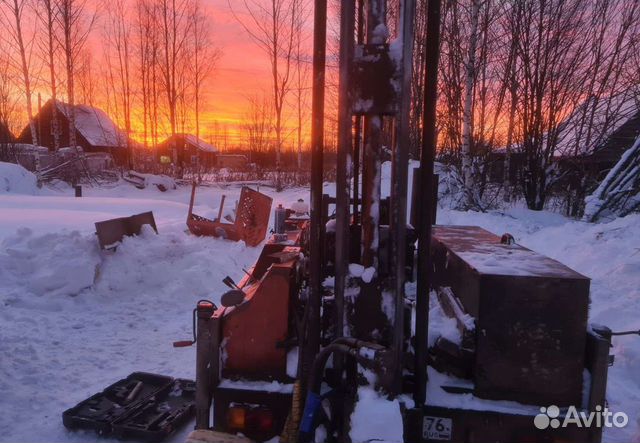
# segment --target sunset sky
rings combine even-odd
[[[268,98],[272,96],[271,69],[268,57],[251,39],[233,14],[226,0],[216,0],[206,3],[212,22],[212,42],[223,52],[209,81],[204,96],[205,107],[201,119],[202,137],[209,140],[213,126],[217,122],[219,130],[223,132],[225,125],[228,132],[228,144],[232,145],[241,141],[240,124],[247,110],[247,97],[254,95],[267,94]],[[243,17],[240,1],[235,12],[239,17]],[[218,145],[223,142],[218,135]],[[294,141],[291,140],[285,148]],[[290,117],[293,110],[289,110]]]
[[[205,141],[212,142],[222,148],[234,148],[246,141],[241,126],[248,112],[250,97],[263,97],[272,101],[273,91],[270,60],[267,54],[251,38],[238,19],[254,28],[241,0],[231,0],[232,11],[228,0],[200,0],[200,5],[208,20],[211,43],[221,54],[214,69],[208,77],[201,91],[200,106],[200,135]],[[124,17],[129,34],[129,69],[132,103],[131,115],[132,137],[140,141],[144,140],[143,111],[137,16],[136,0],[122,0],[123,11],[120,16],[115,3],[108,0],[90,0],[85,4],[83,30],[90,29],[87,41],[83,43],[74,64],[75,103],[91,105],[103,110],[124,130],[126,126],[123,109],[124,90],[120,78],[122,70],[113,40],[113,16]],[[31,82],[33,115],[51,96],[45,27],[34,8],[26,8],[23,20],[29,60],[29,76]],[[11,59],[11,78],[16,106],[16,115],[9,126],[17,135],[25,128],[28,117],[19,53],[10,37],[0,41],[0,58]],[[283,115],[283,150],[291,149],[295,141],[293,136],[297,127],[294,91],[288,94]],[[58,99],[68,102],[65,60],[61,47],[57,47],[55,58]],[[159,104],[159,142],[170,134],[166,97],[158,70]],[[308,1],[308,23],[303,34],[302,50],[306,59],[310,59],[312,26],[312,3]],[[193,98],[188,97],[184,132],[195,133],[195,118]],[[308,140],[310,103],[306,102],[303,126],[303,146]],[[9,14],[0,16],[0,23],[10,26]],[[183,130],[178,120],[178,133]],[[311,94],[307,83],[306,93]],[[296,69],[292,65],[292,77]],[[191,83],[188,87],[191,95],[192,89]],[[147,142],[151,140],[147,131]]]
[[[222,51],[222,55],[209,82],[210,86],[206,92],[205,100],[208,105],[201,123],[206,128],[216,120],[222,125],[227,124],[231,136],[235,135],[246,107],[246,97],[252,95],[270,91],[270,67],[267,55],[260,50],[251,40],[242,27],[233,16],[226,0],[216,0],[210,3],[210,11],[213,22],[213,41]]]

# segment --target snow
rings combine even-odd
[[[199,299],[209,299],[217,303],[226,289],[221,280],[228,274],[237,279],[258,257],[260,249],[215,238],[199,238],[185,233],[190,187],[182,187],[175,191],[160,194],[154,189],[140,190],[123,183],[111,188],[85,188],[83,198],[74,198],[70,188],[49,196],[45,189],[34,195],[0,194],[0,393],[0,441],[59,442],[111,441],[86,431],[70,432],[63,427],[61,417],[63,411],[134,371],[154,372],[177,377],[195,379],[195,347],[175,349],[172,341],[191,337],[191,311]],[[160,234],[144,232],[138,237],[126,238],[115,252],[100,251],[94,233],[93,222],[153,210]],[[226,188],[201,188],[197,195],[197,213],[215,213],[222,194],[226,194],[230,203],[239,197],[240,187]],[[286,204],[308,197],[306,190],[291,190],[277,195]],[[168,441],[183,441],[194,424],[187,424]]]
[[[371,387],[367,386],[362,386],[358,388],[358,401],[351,416],[351,440],[355,443],[367,442],[372,441],[391,442],[398,443],[403,442],[403,437],[402,418],[398,399],[390,401],[383,397]]]
[[[36,194],[38,191],[36,176],[21,166],[13,163],[0,162],[0,195],[5,193],[20,194]]]
[[[104,111],[90,106],[78,104],[74,106],[75,124],[77,130],[92,146],[115,147],[121,147],[125,146],[128,138],[125,132],[119,129]],[[58,101],[58,108],[68,119],[71,114],[71,105]]]
[[[625,210],[629,210],[637,203],[636,198],[640,190],[634,188],[637,184],[638,179],[633,180],[633,178],[638,176],[640,165],[631,163],[632,156],[640,157],[640,136],[638,136],[632,146],[624,152],[614,167],[610,170],[594,192],[585,198],[585,212],[584,219],[588,221],[595,221],[601,218],[624,214]],[[607,211],[602,211],[602,207],[606,202],[606,198],[621,193],[629,194],[630,197],[635,195],[635,198],[631,198],[625,202],[620,203]]]
[[[350,263],[348,267],[350,276],[357,277],[357,278],[361,277],[365,269],[364,266],[361,265],[357,263]]]
[[[177,188],[175,181],[170,177],[165,175],[143,174],[139,174],[144,176],[145,186],[147,187],[155,185],[156,187],[165,189],[166,190],[172,190]]]
[[[219,387],[223,388],[243,390],[250,390],[289,394],[293,392],[293,384],[282,383],[275,381],[268,382],[240,380],[236,381],[225,379],[220,382]]]
[[[199,150],[206,152],[211,152],[213,153],[218,152],[218,149],[212,145],[195,136],[191,134],[183,134],[182,136],[184,137],[186,142],[194,146],[197,146]]]
[[[193,237],[184,231],[191,187],[185,185],[164,194],[149,188],[140,190],[125,182],[102,188],[84,187],[82,198],[74,198],[70,187],[57,191],[36,188],[27,177],[28,186],[8,192],[0,187],[0,393],[0,441],[61,442],[108,441],[88,432],[69,432],[62,426],[61,412],[133,371],[146,371],[193,379],[195,375],[195,348],[172,348],[172,341],[191,337],[191,310],[199,299],[209,299],[217,303],[227,288],[221,281],[227,274],[237,280],[256,259],[261,249],[219,239]],[[640,329],[640,214],[635,214],[606,223],[592,224],[567,219],[557,214],[516,209],[500,212],[478,213],[439,209],[438,224],[477,225],[499,235],[509,231],[519,244],[557,260],[591,279],[590,321],[610,326],[614,331]],[[625,411],[631,418],[625,429],[606,429],[603,442],[626,442],[640,439],[637,413],[640,409],[640,339],[636,336],[614,337],[612,351],[617,360],[609,370],[608,399],[612,411]],[[359,389],[360,400],[351,418],[356,442],[373,438],[401,442],[398,402],[388,402],[369,388]],[[144,232],[138,237],[126,238],[115,252],[100,251],[94,233],[94,222],[153,210],[160,234]],[[195,212],[213,219],[222,195],[227,194],[227,208],[239,197],[241,186],[198,188]],[[433,307],[430,340],[435,340],[435,330],[453,341],[459,334],[452,319],[435,320]],[[287,206],[301,198],[308,199],[308,189],[295,188],[276,194],[267,188],[260,188]],[[182,441],[193,425],[189,423],[168,441]],[[430,396],[439,382],[455,383],[431,373]],[[0,184],[16,168],[0,165]],[[389,180],[383,165],[383,193]],[[365,269],[350,269],[350,273],[363,275]],[[334,184],[325,184],[325,192],[332,193]],[[287,385],[277,385],[272,389],[286,389]]]
[[[367,267],[362,273],[361,277],[363,281],[363,282],[367,283],[371,282],[377,270],[373,267]]]

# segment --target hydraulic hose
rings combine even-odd
[[[329,357],[335,353],[340,353],[354,358],[358,363],[369,366],[376,361],[377,352],[385,350],[384,346],[348,337],[342,337],[337,339],[318,353],[314,361],[311,374],[309,378],[308,389],[302,420],[300,425],[298,441],[301,443],[310,442],[315,428],[316,414],[320,407],[322,399],[320,393],[322,382],[324,369]]]

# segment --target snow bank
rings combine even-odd
[[[363,386],[358,389],[358,401],[351,416],[351,430],[350,435],[352,443],[362,443],[371,441],[388,442],[403,442],[403,434],[402,417],[398,400],[389,401],[385,398],[380,396],[374,389],[368,386]]]
[[[162,175],[144,174],[145,182],[145,187],[156,186],[160,191],[167,190],[175,190],[177,187],[174,179],[166,175]]]
[[[129,198],[82,197],[0,196],[0,375],[0,441],[62,442],[67,441],[87,442],[104,440],[90,432],[69,432],[62,425],[61,412],[135,370],[195,379],[195,347],[174,349],[171,341],[191,338],[191,311],[199,299],[209,299],[217,303],[227,288],[221,281],[225,276],[242,277],[241,267],[248,267],[257,259],[260,249],[220,239],[197,237],[184,233],[189,190],[170,194],[129,188]],[[95,221],[136,213],[149,209],[154,211],[159,227],[160,235],[148,233],[125,239],[115,252],[100,251],[93,233]],[[183,442],[193,425],[188,424],[167,441]],[[130,198],[133,194],[159,197],[155,200]],[[89,189],[87,194],[108,194],[108,190]],[[161,200],[159,196],[169,197],[180,202]],[[206,192],[207,201],[214,201],[213,196]]]
[[[73,296],[90,287],[93,283],[99,260],[98,248],[92,236],[82,235],[77,231],[62,234],[54,233],[37,236],[28,228],[20,228],[16,235],[6,238],[0,242],[0,292],[4,294],[4,303],[15,304],[41,303],[32,296],[40,297],[45,295],[54,298],[67,295]]]
[[[28,194],[33,195],[38,192],[37,181],[36,176],[21,166],[13,163],[0,162],[0,194],[3,193]]]

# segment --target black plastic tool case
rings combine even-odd
[[[63,413],[63,424],[70,429],[92,429],[102,435],[112,435],[119,438],[153,441],[160,441],[191,418],[194,414],[195,385],[194,381],[173,378],[149,373],[136,372],[113,384],[100,393],[94,395]],[[137,395],[127,401],[128,396],[140,382]]]

